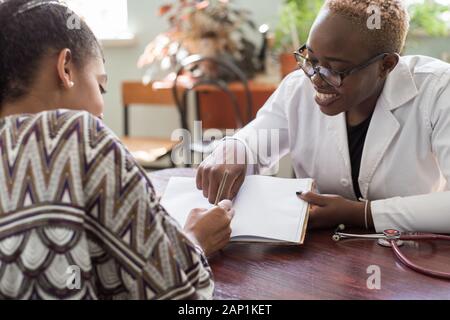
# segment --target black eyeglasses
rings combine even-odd
[[[365,62],[346,71],[340,72],[331,70],[327,68],[320,66],[314,66],[304,53],[307,49],[306,44],[294,53],[294,55],[296,60],[299,66],[305,73],[310,79],[317,74],[321,77],[321,79],[331,86],[338,88],[342,86],[344,79],[350,75],[355,73],[367,67],[375,62],[384,58],[388,55],[388,53],[384,53],[376,56]]]

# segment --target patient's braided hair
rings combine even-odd
[[[71,49],[73,61],[78,67],[83,67],[88,58],[101,54],[100,45],[90,28],[60,1],[42,0],[38,1],[22,0],[0,0],[0,106],[6,102],[11,102],[27,94],[30,86],[35,79],[35,73],[43,56],[50,54],[56,54],[66,48]],[[77,17],[77,23],[72,28],[69,18]]]
[[[401,53],[404,47],[409,28],[409,17],[407,9],[402,0],[326,0],[325,7],[329,8],[331,12],[342,15],[352,21],[355,25],[355,29],[363,33],[369,47],[373,54],[379,53],[392,52]],[[369,28],[367,24],[369,17],[376,12],[371,10],[374,6],[378,8],[381,20],[381,29]]]

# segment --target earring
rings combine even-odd
[[[71,81],[69,83],[69,88],[73,88],[75,84],[73,83],[75,82]]]

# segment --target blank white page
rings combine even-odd
[[[245,181],[235,201],[236,216],[232,224],[234,237],[247,236],[254,236],[269,239],[293,242],[300,242],[307,211],[308,204],[297,197],[296,192],[311,190],[312,183],[312,179],[287,179],[264,176],[248,176]]]
[[[178,177],[174,177],[169,180],[168,185],[162,198],[161,204],[172,217],[183,227],[191,210],[195,208],[208,209],[213,207],[203,195],[202,191],[199,191],[196,186],[196,182],[195,178]]]
[[[311,190],[312,179],[286,179],[263,176],[248,176],[234,202],[235,216],[232,222],[232,237],[241,241],[258,241],[269,240],[293,242],[300,242],[307,211],[307,203],[297,197],[296,192],[301,191]],[[174,219],[184,226],[190,211],[194,208],[203,208],[208,209],[213,206],[203,197],[203,193],[196,188],[195,178],[176,178],[171,178],[161,202],[162,205]]]

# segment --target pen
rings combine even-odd
[[[224,189],[228,178],[229,172],[227,171],[225,171],[220,184],[216,200],[214,205],[217,206],[221,198],[222,198]]]

